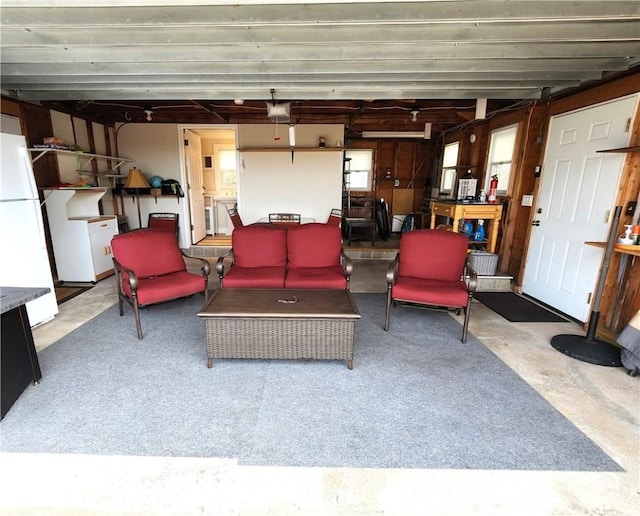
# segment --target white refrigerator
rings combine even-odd
[[[32,167],[30,154],[24,136],[5,133],[0,133],[0,287],[49,287],[51,292],[26,304],[30,325],[34,326],[52,319],[59,312],[55,294],[44,230],[41,207]]]

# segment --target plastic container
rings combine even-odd
[[[499,255],[497,254],[481,251],[473,251],[468,255],[469,264],[476,272],[478,275],[485,276],[491,276],[495,275],[497,268]]]
[[[464,219],[462,227],[462,231],[466,236],[471,237],[473,233],[473,225],[472,221],[468,219]]]
[[[473,236],[474,241],[484,241],[486,237],[486,235],[484,225],[484,221],[483,219],[479,219],[478,221],[476,230]]]

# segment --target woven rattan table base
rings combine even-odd
[[[353,367],[353,350],[355,323],[360,315],[348,291],[320,290],[238,289],[224,289],[217,292],[208,304],[198,315],[205,320],[208,367],[212,367],[214,358],[291,359],[324,359],[345,360],[349,369]]]

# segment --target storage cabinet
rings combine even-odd
[[[61,282],[95,282],[114,273],[110,241],[118,232],[117,219],[116,215],[100,215],[98,202],[106,192],[107,188],[61,188],[44,191],[45,205],[50,228],[58,279]]]
[[[113,270],[111,241],[114,235],[118,233],[116,221],[111,218],[107,220],[101,220],[89,222],[88,226],[89,228],[90,242],[94,269],[96,276],[99,277]]]
[[[453,232],[459,232],[460,221],[464,219],[483,219],[485,222],[485,229],[487,237],[485,241],[478,242],[474,241],[469,243],[486,245],[487,251],[491,253],[495,252],[498,234],[499,224],[502,212],[502,204],[479,204],[446,202],[433,202],[432,207],[430,228],[434,229],[437,216],[445,217],[452,220]]]

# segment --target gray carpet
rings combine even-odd
[[[241,464],[290,466],[608,471],[622,471],[618,465],[474,337],[460,343],[460,325],[447,314],[407,308],[394,309],[390,333],[383,332],[384,294],[355,294],[363,319],[357,323],[354,368],[350,372],[342,361],[217,360],[211,370],[206,365],[203,322],[195,316],[203,299],[198,296],[144,309],[142,317],[145,340],[137,341],[131,311],[119,318],[116,305],[38,354],[44,378],[39,386],[28,388],[0,424],[2,452],[24,452],[213,457],[237,458]]]

